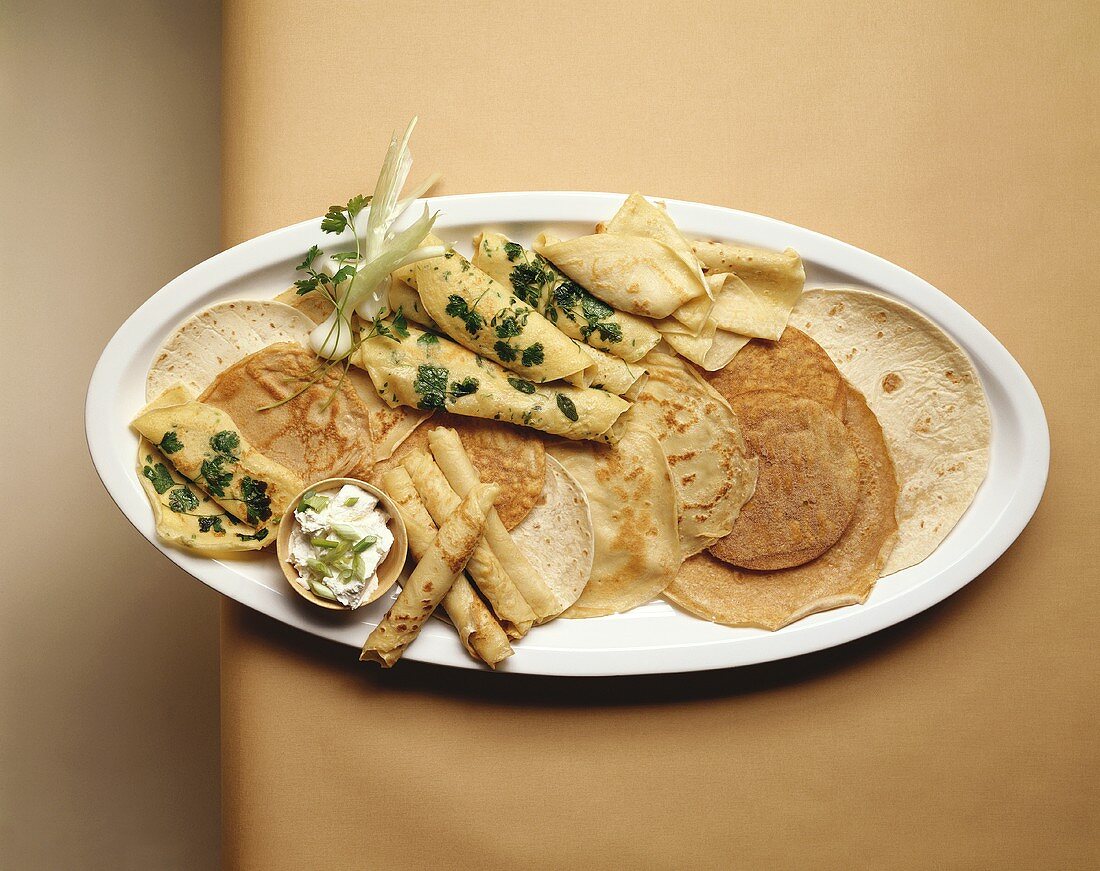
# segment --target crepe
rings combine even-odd
[[[291,307],[274,301],[239,300],[216,304],[190,317],[176,328],[156,355],[146,379],[146,400],[151,400],[176,384],[184,385],[192,395],[199,395],[219,372],[241,359],[269,345],[280,342],[294,342],[306,346],[314,324],[307,316]]]
[[[464,575],[459,575],[441,602],[450,621],[455,628],[463,645],[471,655],[482,660],[493,669],[499,662],[513,654],[507,635],[474,590]],[[382,480],[385,491],[398,507],[407,532],[409,549],[415,560],[421,560],[429,550],[438,530],[419,496],[411,479],[403,468],[394,468],[385,473]]]
[[[554,592],[563,610],[575,602],[586,586],[591,575],[594,555],[594,539],[588,499],[577,481],[552,457],[547,457],[545,486],[535,507],[511,533],[516,546],[531,564],[537,574]]]
[[[345,376],[360,398],[368,413],[374,460],[378,461],[388,459],[397,448],[432,412],[413,409],[403,406],[392,407],[382,400],[367,373],[356,367],[350,367]],[[323,323],[331,313],[333,306],[322,294],[314,293],[299,295],[293,287],[276,297],[278,301],[284,302],[305,314],[316,324]],[[407,288],[414,296],[416,292]],[[368,470],[355,470],[364,473]],[[363,477],[362,473],[354,477]]]
[[[524,598],[490,542],[486,540],[479,543],[471,556],[468,568],[470,578],[489,602],[501,625],[510,638],[521,638],[536,621],[536,615]],[[423,451],[414,451],[405,458],[402,466],[412,480],[421,499],[435,523],[441,526],[462,501],[430,455]]]
[[[564,610],[566,596],[550,586],[548,578],[540,576],[505,528],[495,510],[491,510],[487,519],[485,533],[486,542],[535,614],[537,622],[542,623],[555,617]],[[436,462],[452,488],[462,497],[480,482],[477,470],[467,454],[456,431],[438,426],[429,432],[429,443]]]
[[[685,263],[671,247],[652,238],[602,233],[566,240],[543,233],[535,240],[533,248],[573,281],[614,309],[644,317],[657,319],[671,316],[686,303],[707,294],[706,286],[697,270]]]
[[[204,552],[245,551],[260,549],[270,543],[269,532],[264,528],[258,538],[256,529],[240,522],[200,488],[179,473],[165,457],[144,437],[139,440],[137,468],[141,485],[152,507],[157,534],[162,541]]]
[[[803,295],[791,321],[815,339],[829,354],[846,379],[863,394],[881,424],[901,485],[897,508],[898,544],[884,570],[887,575],[920,562],[936,549],[970,505],[988,469],[991,435],[989,411],[978,373],[962,348],[927,318],[899,302],[866,290],[814,290]]]
[[[276,526],[291,499],[306,486],[297,474],[254,449],[244,438],[229,415],[217,408],[186,397],[184,389],[176,387],[160,402],[154,400],[132,422],[135,429],[161,452],[182,475],[201,487],[231,515],[247,525],[265,531],[260,540],[268,537],[267,530]]]
[[[587,386],[632,400],[637,396],[648,377],[644,368],[587,345],[579,345],[584,353],[590,357],[594,369],[589,377],[590,382]]]
[[[410,273],[402,272],[406,282],[415,288],[428,315],[452,339],[483,357],[497,362],[528,380],[538,383],[562,379],[579,386],[587,385],[591,362],[577,345],[527,303],[514,296],[509,288],[495,281],[455,251],[449,251],[443,256],[420,261]]]
[[[341,377],[343,365],[327,367],[312,353],[296,343],[277,343],[247,357],[220,373],[198,399],[229,414],[244,438],[259,452],[291,469],[308,484],[346,474],[362,479],[374,465],[368,410],[349,382]]]
[[[737,419],[727,402],[703,381],[701,377],[684,362],[670,355],[652,352],[643,362],[651,376],[624,421],[624,427],[642,427],[658,439],[667,458],[677,495],[679,536],[682,555],[686,558],[720,539],[730,532],[742,506],[753,493],[757,472],[755,459],[749,459]]]
[[[424,624],[449,591],[480,541],[486,514],[499,494],[497,485],[483,484],[474,489],[440,527],[436,536],[417,564],[388,613],[369,635],[362,649],[360,660],[378,661],[384,668],[392,666],[416,638]]]
[[[484,232],[474,239],[474,264],[502,284],[511,287],[514,294],[535,308],[564,333],[574,339],[630,362],[637,361],[660,342],[660,334],[647,319],[614,309],[571,280],[542,256],[513,242],[501,233]]]
[[[721,328],[715,318],[709,314],[701,330],[694,333],[674,318],[666,318],[656,323],[663,338],[676,352],[708,372],[723,369],[751,339],[747,336]],[[708,276],[707,281],[717,294],[725,282],[725,276]]]
[[[845,422],[853,441],[860,465],[860,493],[853,519],[837,543],[816,560],[794,568],[765,572],[736,569],[703,552],[685,562],[665,597],[702,619],[734,626],[753,626],[773,631],[815,612],[866,601],[886,561],[897,535],[894,514],[898,484],[881,429],[862,396],[852,389],[846,396]]]
[[[730,243],[693,241],[691,248],[709,279],[719,274],[733,274],[739,281],[728,281],[715,292],[715,303],[711,314],[721,328],[746,335],[777,340],[788,322],[791,311],[802,293],[805,281],[805,273],[801,258],[795,250],[789,248],[781,252]]]
[[[674,580],[681,559],[677,525],[676,497],[668,464],[656,438],[643,430],[629,428],[615,446],[561,442],[548,446],[548,451],[578,482],[588,498],[591,510],[595,552],[591,578],[576,602],[562,616],[569,618],[597,617],[629,610],[654,599]]]
[[[745,504],[730,533],[709,547],[711,554],[735,566],[754,569],[779,569],[800,565],[821,555],[838,540],[852,518],[859,492],[859,462],[845,425],[825,406],[813,400],[774,390],[762,390],[737,395],[731,402],[751,454],[759,458],[757,485],[752,498]]]
[[[779,390],[820,402],[838,415],[843,415],[847,391],[843,377],[826,352],[817,343],[793,326],[788,326],[778,341],[757,340],[750,342],[736,358],[722,370],[704,376],[710,385],[729,401],[738,395],[757,390]]]
[[[601,390],[561,384],[538,385],[474,354],[460,345],[410,326],[406,337],[377,335],[365,340],[351,360],[367,371],[378,392],[387,403],[429,410],[444,410],[465,416],[506,421],[567,438],[613,440],[618,435],[614,425],[629,405],[627,401]]]
[[[450,427],[459,433],[463,447],[473,463],[482,481],[497,483],[506,496],[493,507],[509,531],[522,521],[539,501],[543,491],[546,474],[546,460],[543,442],[515,426],[495,421],[447,415],[434,418],[434,424]],[[431,426],[422,426],[400,445],[390,458],[377,464],[366,481],[380,486],[388,470],[401,466],[405,456],[415,450],[429,450],[428,432]]]

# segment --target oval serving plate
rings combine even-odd
[[[516,655],[501,664],[501,671],[559,675],[608,675],[695,671],[758,663],[807,653],[859,638],[906,619],[943,600],[980,574],[1010,546],[1034,513],[1045,486],[1049,461],[1049,433],[1040,400],[1021,366],[981,324],[943,293],[900,267],[832,238],[769,218],[715,206],[670,200],[666,204],[677,225],[690,237],[731,240],[776,249],[794,247],[804,259],[808,286],[858,285],[892,296],[919,310],[950,333],[975,361],[988,396],[993,430],[989,474],[964,517],[937,550],[922,563],[881,580],[866,603],[816,614],[776,632],[721,626],[700,621],[659,600],[625,614],[589,620],[555,620],[516,645]],[[391,603],[395,592],[354,612],[335,614],[310,608],[288,587],[274,559],[264,555],[213,561],[158,542],[152,516],[134,470],[137,437],[127,424],[144,403],[145,374],[156,350],[181,319],[212,303],[233,298],[271,298],[292,284],[295,266],[311,244],[335,250],[339,240],[321,233],[317,218],[252,239],[197,265],[158,291],[121,326],[105,349],[92,375],[86,402],[86,431],[92,459],[107,490],[131,523],[173,562],[215,590],[288,624],[358,648]],[[571,192],[513,192],[428,198],[429,207],[442,211],[435,231],[468,252],[473,234],[493,227],[524,243],[548,227],[564,236],[581,235],[615,212],[625,195]],[[478,669],[447,625],[433,620],[405,658]]]

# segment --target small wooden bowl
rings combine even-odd
[[[330,478],[311,485],[296,495],[285,512],[280,523],[277,541],[277,553],[281,569],[293,589],[312,604],[331,610],[355,610],[348,606],[321,598],[302,585],[297,570],[289,561],[289,539],[295,522],[294,513],[305,493],[312,491],[321,494],[337,490],[345,484],[355,485],[377,498],[380,505],[390,517],[389,528],[394,537],[394,544],[378,568],[379,585],[372,595],[361,604],[373,602],[389,591],[398,578],[407,558],[407,534],[398,507],[388,495],[376,487],[359,479],[347,478]]]

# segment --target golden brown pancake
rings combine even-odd
[[[759,459],[758,479],[753,497],[744,505],[729,534],[708,549],[714,556],[739,567],[770,571],[800,565],[821,555],[838,540],[852,518],[859,490],[859,467],[856,453],[843,422],[823,404],[807,398],[772,390],[736,395],[731,402],[751,454]]]
[[[200,397],[201,401],[227,412],[248,442],[260,452],[297,473],[308,483],[346,474],[360,477],[374,465],[367,408],[347,380],[340,380],[340,366],[333,366],[318,379],[319,359],[300,345],[284,342],[271,345],[237,362],[219,374]],[[279,406],[266,410],[261,408],[280,402]]]
[[[672,585],[664,592],[666,597],[692,614],[713,622],[775,630],[815,612],[865,602],[889,557],[896,539],[897,525],[893,515],[898,493],[894,468],[878,422],[860,393],[849,389],[846,399],[845,420],[859,460],[859,497],[852,521],[835,545],[817,559],[797,567],[771,572],[756,572],[734,568],[704,553],[686,561]]]
[[[778,390],[812,399],[824,404],[839,416],[843,413],[846,389],[844,379],[826,352],[812,339],[797,329],[788,326],[778,341],[756,339],[747,344],[724,369],[712,373],[704,372],[703,377],[729,401],[739,394],[757,390]]]
[[[511,530],[524,519],[540,499],[546,476],[545,452],[542,440],[535,438],[514,426],[496,421],[439,413],[428,423],[419,427],[395,449],[390,457],[376,464],[368,481],[382,487],[381,480],[386,471],[400,466],[406,455],[415,450],[429,451],[428,432],[437,426],[446,426],[458,431],[463,446],[483,482],[499,483],[503,495],[495,506],[496,512],[507,529]]]

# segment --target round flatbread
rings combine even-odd
[[[150,401],[172,386],[182,384],[194,395],[200,394],[214,379],[217,374],[239,360],[274,343],[292,341],[308,348],[308,339],[314,324],[307,316],[290,306],[274,301],[238,300],[214,305],[187,319],[172,333],[155,357],[146,380],[146,400]]]
[[[524,519],[540,499],[546,479],[545,449],[542,441],[512,425],[497,421],[439,413],[434,417],[432,426],[420,426],[398,445],[387,459],[377,461],[368,481],[379,487],[386,470],[400,466],[406,455],[415,450],[429,451],[428,431],[436,426],[447,426],[458,432],[464,449],[477,470],[482,481],[500,484],[503,496],[495,506],[495,510],[507,529],[511,530]]]
[[[569,618],[596,617],[626,611],[653,600],[672,582],[681,561],[677,524],[676,499],[670,470],[658,439],[642,429],[628,429],[616,445],[608,446],[590,442],[558,442],[548,447],[546,451],[563,465],[582,487],[590,503],[594,544],[594,561],[590,580],[575,603],[562,616]]]
[[[685,558],[720,540],[732,530],[739,511],[752,494],[757,478],[756,461],[749,457],[737,418],[727,402],[701,378],[691,366],[679,357],[652,352],[640,361],[650,375],[625,419],[625,425],[644,428],[657,438],[663,449],[672,474],[677,495],[681,552]]]
[[[592,570],[594,554],[594,543],[591,515],[588,500],[579,483],[553,457],[546,457],[545,484],[537,502],[530,512],[512,531],[514,541],[565,609],[575,603],[587,584]]]
[[[865,290],[813,290],[804,295],[792,315],[792,322],[818,342],[829,354],[846,379],[866,397],[869,406],[880,422],[902,486],[897,507],[899,541],[883,573],[889,574],[920,562],[937,548],[970,505],[988,470],[991,433],[989,410],[979,375],[964,350],[929,319],[899,302]]]
[[[859,490],[859,467],[856,453],[843,422],[821,403],[777,391],[756,391],[735,397],[732,406],[738,416],[749,450],[759,458],[759,473],[754,495],[743,507],[729,535],[710,547],[710,553],[726,562],[744,568],[771,570],[800,565],[821,555],[838,540],[852,518]]]
[[[728,402],[740,394],[758,390],[778,390],[815,400],[827,406],[838,415],[843,413],[846,391],[843,377],[825,350],[800,330],[788,326],[778,341],[756,339],[748,343],[724,369],[703,376]]]
[[[310,351],[295,343],[277,343],[244,358],[220,373],[198,399],[228,413],[249,443],[257,450],[297,473],[307,484],[344,475],[360,478],[374,467],[368,410],[348,381],[340,377],[340,367],[321,369],[324,364]]]
[[[859,499],[851,522],[837,543],[816,560],[794,568],[769,572],[756,572],[734,568],[704,553],[685,562],[673,584],[664,592],[667,598],[692,614],[713,622],[775,630],[815,612],[866,601],[897,538],[894,512],[898,491],[894,470],[880,426],[861,395],[850,389],[846,397],[845,420],[859,459],[860,478]]]

